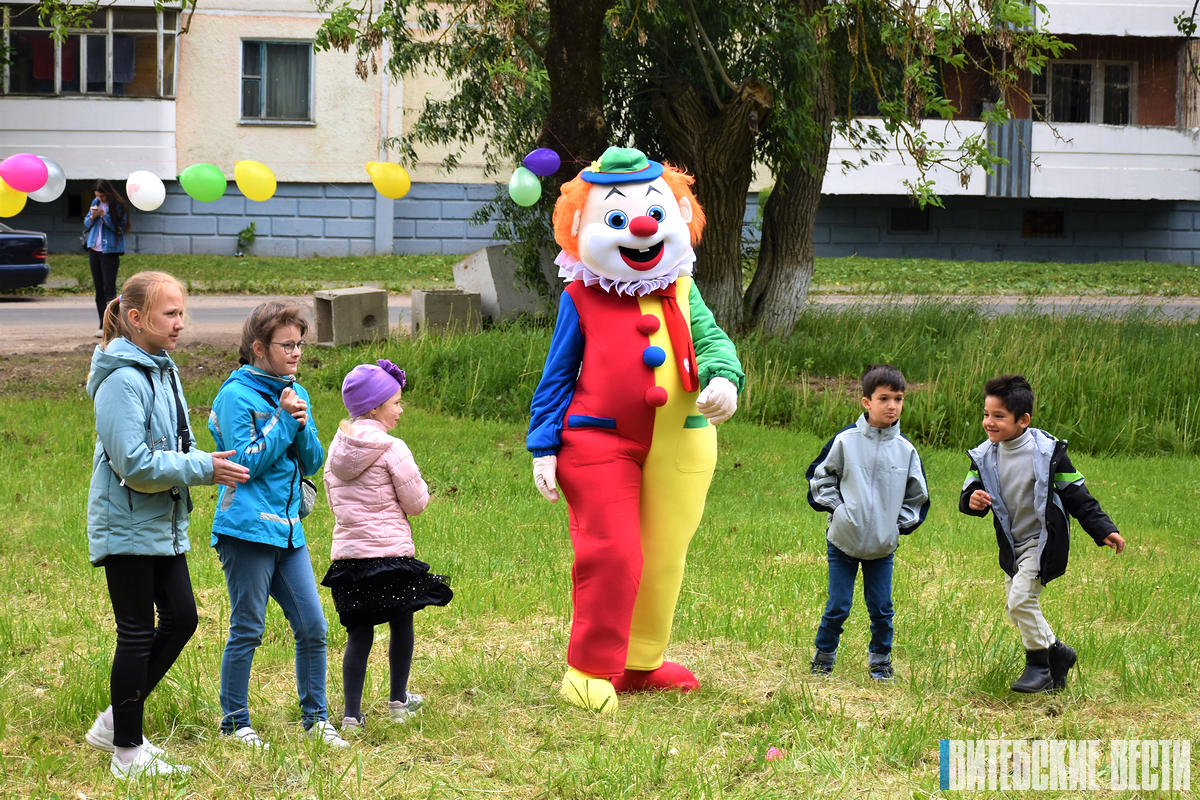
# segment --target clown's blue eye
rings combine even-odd
[[[615,229],[624,229],[628,224],[628,216],[622,211],[614,210],[607,213],[605,217],[606,224]]]
[[[656,205],[650,207],[647,211],[647,215],[658,222],[662,222],[665,217],[665,210],[661,207]]]

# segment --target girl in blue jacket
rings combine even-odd
[[[268,747],[250,724],[248,697],[251,663],[264,631],[267,597],[275,598],[292,628],[296,649],[296,681],[303,724],[309,735],[335,747],[348,746],[328,721],[325,690],[327,625],[316,587],[302,522],[303,477],[319,471],[325,454],[308,411],[309,395],[295,378],[308,326],[298,307],[270,301],[256,307],[245,322],[238,354],[243,365],[228,376],[213,403],[208,425],[218,446],[235,451],[233,460],[248,467],[251,479],[243,486],[220,490],[211,535],[225,574],[231,604],[230,629],[221,664],[221,732],[250,747]]]
[[[103,343],[94,351],[86,390],[94,402],[97,434],[88,504],[89,557],[94,566],[103,566],[118,630],[110,684],[112,705],[99,714],[84,738],[89,745],[113,753],[109,769],[118,778],[169,774],[189,769],[169,760],[165,751],[145,740],[142,730],[144,700],[175,661],[197,626],[197,614],[185,554],[188,550],[189,486],[220,483],[231,487],[247,479],[248,470],[228,460],[233,451],[210,453],[195,449],[175,365],[169,355],[184,327],[185,290],[175,278],[162,272],[144,272],[133,275],[105,311]]]
[[[94,184],[94,198],[83,221],[85,241],[95,292],[96,307],[102,329],[108,304],[115,296],[120,257],[125,252],[125,233],[130,227],[129,205],[109,181],[101,179]],[[102,336],[104,331],[100,329],[95,336]]]

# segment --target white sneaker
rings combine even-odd
[[[306,733],[309,738],[316,739],[326,745],[339,748],[344,747],[349,747],[349,743],[339,735],[337,731],[331,723],[327,720],[317,720]]]
[[[231,733],[222,733],[222,735],[234,740],[242,743],[248,747],[265,750],[269,749],[270,745],[262,739],[252,727],[248,726],[244,726]]]
[[[94,748],[111,753],[115,750],[113,741],[114,729],[109,727],[104,721],[103,713],[99,713],[91,727],[85,734],[85,742]],[[166,751],[154,745],[144,737],[140,748],[153,756],[161,758],[166,756]]]
[[[94,338],[102,338],[103,336],[103,328],[99,328],[93,335]]]
[[[110,760],[110,772],[117,778],[121,780],[129,780],[144,777],[150,777],[183,774],[190,772],[190,767],[170,763],[140,747],[133,760],[127,763],[121,762],[115,752]]]
[[[360,720],[354,717],[344,716],[341,722],[341,728],[343,737],[360,736],[365,733],[365,720]]]
[[[423,696],[413,692],[407,692],[407,701],[389,701],[389,716],[393,721],[402,723],[406,721],[417,713],[423,704]]]

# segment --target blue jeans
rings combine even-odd
[[[306,546],[290,549],[220,535],[216,547],[225,575],[231,603],[230,630],[221,665],[220,703],[222,712],[221,731],[228,733],[249,725],[248,694],[250,670],[254,654],[262,639],[268,595],[277,601],[292,629],[296,648],[295,665],[298,697],[304,727],[309,728],[315,721],[327,718],[325,687],[326,679],[326,622],[318,595],[310,558]]]
[[[871,636],[869,652],[881,655],[889,655],[892,647],[893,631],[892,580],[894,553],[878,559],[860,560],[845,553],[827,541],[828,576],[828,601],[817,632],[815,643],[817,650],[830,653],[836,652],[845,621],[849,616],[858,569],[861,564],[863,576],[863,594],[871,621]]]

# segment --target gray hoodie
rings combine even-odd
[[[929,507],[928,489],[920,459],[913,445],[900,434],[898,422],[887,428],[877,428],[869,425],[865,412],[855,423],[838,432],[826,445],[805,473],[809,483],[808,500],[813,509],[830,513],[827,539],[844,553],[858,559],[871,560],[885,557],[897,549],[899,535],[911,533],[924,521]]]

